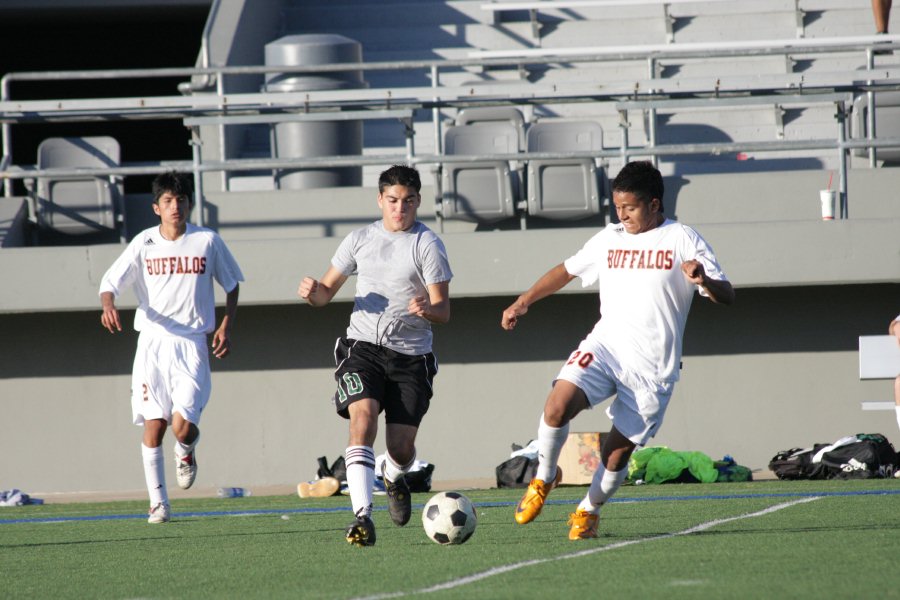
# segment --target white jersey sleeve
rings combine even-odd
[[[156,226],[139,233],[101,279],[100,292],[111,292],[118,297],[126,287],[132,286],[138,301],[134,325],[135,330],[167,335],[192,336],[213,332],[215,325],[215,300],[213,283],[217,282],[229,293],[244,278],[234,258],[224,243],[214,231],[188,224],[185,234],[175,241],[165,240]]]
[[[118,298],[124,290],[138,282],[142,267],[140,254],[144,236],[138,234],[129,244],[104,275],[101,281],[99,293],[110,292]]]

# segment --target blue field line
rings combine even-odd
[[[723,500],[767,498],[811,497],[884,495],[900,495],[900,489],[894,490],[877,490],[818,492],[813,491],[805,492],[724,494],[714,494],[691,496],[660,496],[636,498],[613,498],[609,502],[618,503],[669,501]],[[267,509],[179,512],[172,514],[180,518],[194,517],[245,516],[301,514],[318,514],[348,511],[346,506],[335,507]],[[0,519],[0,525],[28,523],[44,523],[147,519],[147,514],[119,514],[112,515],[39,517],[15,519]],[[481,508],[515,506],[516,502],[499,501],[495,502],[476,502],[476,506]],[[558,505],[571,504],[574,500],[547,500],[546,504]],[[421,509],[425,504],[416,504],[414,508]],[[386,510],[386,507],[374,507],[377,511]]]

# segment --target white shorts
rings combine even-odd
[[[211,393],[211,379],[208,354],[205,335],[190,337],[168,336],[157,336],[140,333],[132,373],[132,402],[133,422],[137,425],[143,425],[146,420],[163,419],[171,423],[173,411],[180,413],[185,420],[197,425]]]
[[[582,341],[559,372],[557,379],[563,379],[575,385],[585,393],[591,408],[614,395],[616,396],[606,411],[618,431],[637,445],[644,446],[658,432],[674,388],[674,382],[663,382],[650,380],[635,374],[617,375],[608,363],[610,358],[602,347],[586,339]]]

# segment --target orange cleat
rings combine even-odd
[[[527,524],[534,520],[540,513],[542,509],[546,498],[550,491],[558,486],[562,477],[562,470],[558,467],[553,481],[548,484],[539,479],[533,479],[530,483],[523,497],[516,508],[515,515],[516,522],[520,524]]]
[[[597,527],[599,519],[599,514],[590,513],[583,510],[576,510],[576,512],[571,514],[567,524],[571,527],[568,536],[570,540],[589,539],[598,537],[597,531]]]

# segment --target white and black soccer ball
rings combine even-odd
[[[429,538],[435,542],[444,545],[464,543],[471,537],[475,530],[477,523],[475,507],[467,497],[457,492],[450,491],[436,494],[426,503],[422,513],[422,520],[424,529]]]

